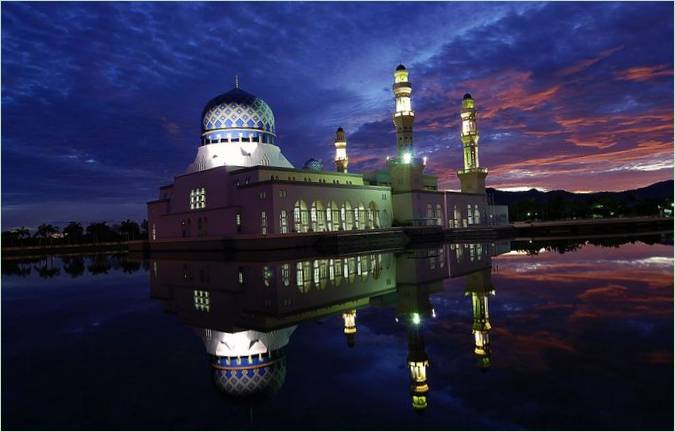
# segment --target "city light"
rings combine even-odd
[[[402,155],[402,159],[403,163],[408,164],[411,162],[412,158],[412,156],[410,152],[407,152]]]

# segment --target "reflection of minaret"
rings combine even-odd
[[[342,315],[344,322],[344,332],[346,336],[347,340],[347,344],[350,348],[354,347],[355,343],[355,336],[357,331],[356,322],[356,310],[351,310],[343,313]]]
[[[399,289],[399,310],[401,318],[407,328],[408,338],[408,350],[407,363],[410,375],[410,390],[412,405],[417,412],[423,411],[427,406],[428,401],[427,396],[429,389],[427,381],[427,369],[429,365],[429,360],[425,348],[422,329],[424,319],[432,314],[432,309],[429,299],[428,285],[416,284],[400,284]]]
[[[347,147],[347,142],[345,133],[342,127],[341,127],[336,130],[335,147],[336,148],[335,159],[336,171],[346,173],[348,168],[348,159],[346,147]]]
[[[474,354],[478,360],[479,366],[482,371],[487,371],[491,365],[491,356],[489,334],[492,327],[489,321],[488,302],[489,295],[495,295],[495,290],[491,280],[491,269],[485,269],[465,276],[467,285],[466,286],[465,295],[471,295],[473,319],[472,330],[474,335],[475,345]]]
[[[428,356],[425,350],[424,341],[418,315],[416,320],[414,315],[408,326],[408,355],[407,359],[411,382],[410,389],[413,408],[417,411],[424,410],[427,406],[427,394],[429,390],[426,371],[429,365]]]

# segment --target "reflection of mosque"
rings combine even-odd
[[[241,400],[250,401],[272,394],[282,386],[286,375],[286,348],[297,325],[305,321],[331,316],[341,317],[347,345],[352,348],[356,343],[358,310],[372,305],[397,307],[397,321],[406,326],[408,337],[408,367],[410,374],[410,391],[413,409],[420,411],[427,407],[429,357],[426,352],[423,335],[425,321],[435,317],[429,296],[442,289],[445,278],[465,275],[467,283],[466,294],[471,294],[474,317],[475,353],[483,369],[490,365],[487,297],[495,292],[490,280],[490,256],[495,250],[494,245],[456,244],[399,252],[372,252],[346,256],[289,261],[237,262],[174,259],[170,257],[152,260],[150,269],[152,297],[163,300],[167,309],[199,333],[210,356],[210,363],[215,384],[225,395]]]

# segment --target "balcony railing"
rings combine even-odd
[[[488,169],[484,167],[477,167],[479,168],[462,169],[457,171],[458,174],[479,173],[483,173],[487,174],[488,173]]]

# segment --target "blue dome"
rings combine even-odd
[[[323,161],[312,158],[305,162],[303,169],[305,170],[316,171],[323,171]]]
[[[201,133],[202,139],[202,144],[209,144],[221,142],[253,142],[274,143],[275,135],[275,122],[273,112],[265,101],[253,95],[238,88],[234,88],[228,92],[211,99],[206,105],[202,113]]]

